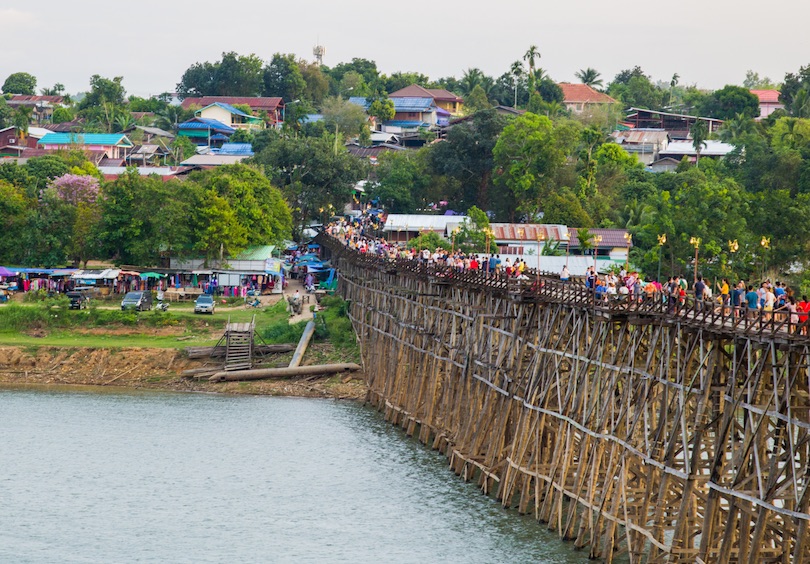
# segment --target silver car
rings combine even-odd
[[[215,301],[211,295],[203,294],[196,299],[195,303],[194,312],[197,313],[207,313],[214,314],[215,306]]]

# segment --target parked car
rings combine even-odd
[[[136,291],[132,292],[128,292],[123,299],[121,303],[121,310],[131,309],[135,309],[139,311],[151,310],[153,301],[151,291]]]
[[[212,295],[204,294],[199,296],[195,302],[194,313],[207,313],[214,314],[215,308],[215,302]]]
[[[66,295],[70,302],[69,309],[85,309],[89,306],[90,298],[87,292],[79,290],[66,291]]]

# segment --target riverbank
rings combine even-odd
[[[206,366],[206,362],[188,359],[182,350],[158,348],[76,348],[45,346],[0,346],[0,384],[86,385],[113,386],[170,391],[312,397],[359,400],[365,397],[365,386],[362,374],[342,374],[330,377],[310,377],[295,379],[216,383],[188,378],[181,375],[182,371]],[[319,363],[318,359],[335,355],[330,343],[316,343],[311,346],[307,356],[315,364]],[[269,366],[286,366],[292,353],[272,355],[268,360]]]

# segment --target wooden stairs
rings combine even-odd
[[[230,319],[227,323],[224,338],[226,350],[224,368],[225,371],[247,370],[252,368],[252,360],[254,351],[255,319],[255,315],[250,323],[230,323]]]

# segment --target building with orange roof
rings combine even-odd
[[[608,95],[598,91],[585,84],[563,83],[558,83],[564,95],[563,103],[570,112],[577,114],[587,113],[594,108],[618,103],[619,102]]]
[[[758,118],[760,120],[768,116],[778,109],[784,109],[784,105],[779,101],[780,91],[773,89],[769,89],[767,90],[750,90],[750,92],[759,98],[759,104],[760,114]]]

